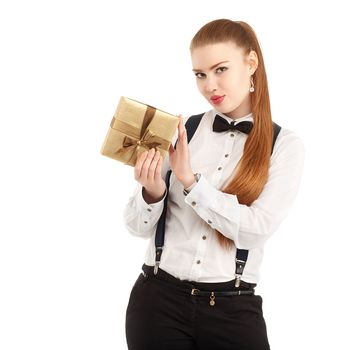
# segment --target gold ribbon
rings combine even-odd
[[[148,106],[143,121],[141,128],[141,138],[137,137],[139,128],[122,121],[115,118],[112,119],[111,126],[112,128],[121,132],[127,135],[123,140],[122,146],[114,153],[125,158],[126,154],[130,154],[130,158],[124,163],[130,164],[135,160],[139,150],[141,147],[149,149],[158,147],[167,151],[170,145],[171,141],[167,140],[156,135],[154,131],[147,128],[154,116],[156,110],[152,107]]]
[[[147,129],[143,136],[142,136],[140,140],[125,136],[123,142],[123,146],[115,152],[118,155],[124,155],[132,151],[129,161],[134,157],[135,153],[137,154],[140,148],[140,147],[149,148],[147,149],[156,148],[161,145],[160,149],[161,148],[166,150],[169,149],[164,147],[170,147],[170,142],[167,140],[161,138],[154,133],[151,129]]]

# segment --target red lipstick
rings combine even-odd
[[[221,104],[225,97],[225,95],[221,96],[217,95],[213,95],[210,99],[212,102],[213,103],[216,105]]]

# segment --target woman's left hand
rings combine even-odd
[[[176,150],[171,143],[169,150],[169,160],[172,171],[175,175],[179,182],[181,182],[184,188],[188,187],[195,182],[195,178],[191,167],[190,162],[188,147],[187,134],[186,129],[183,123],[182,115],[179,116],[180,120],[178,126],[178,138],[176,146]]]

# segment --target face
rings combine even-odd
[[[241,117],[251,112],[250,92],[251,80],[251,75],[255,72],[257,65],[257,54],[253,51],[245,58],[242,49],[237,47],[235,43],[231,42],[222,43],[210,44],[193,49],[191,56],[194,74],[195,74],[198,88],[200,92],[211,105],[218,111],[234,119]]]

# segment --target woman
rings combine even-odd
[[[128,346],[130,350],[143,349],[200,349],[270,349],[262,307],[262,297],[253,293],[259,279],[259,268],[262,261],[264,244],[284,219],[296,196],[300,181],[304,159],[304,145],[295,133],[272,122],[267,81],[261,49],[254,31],[247,23],[223,19],[210,22],[203,26],[192,39],[190,49],[193,68],[199,91],[213,108],[202,115],[189,118],[198,120],[196,127],[191,126],[191,139],[188,143],[189,123],[185,129],[181,115],[176,146],[170,145],[169,155],[163,160],[158,151],[152,149],[139,155],[134,170],[137,186],[125,209],[124,216],[126,226],[130,233],[149,240],[149,245],[141,272],[132,289],[126,313],[126,333]],[[164,243],[158,238],[163,234]]]

